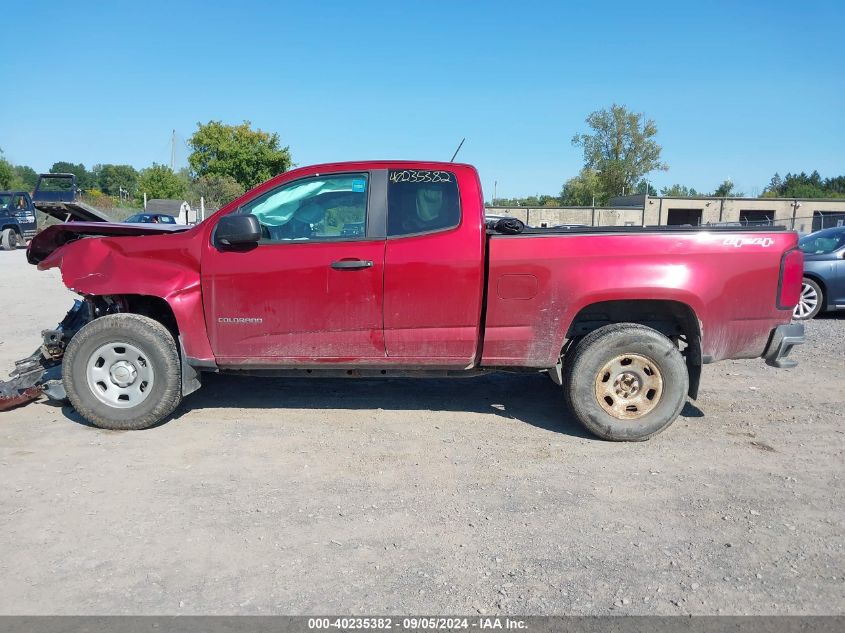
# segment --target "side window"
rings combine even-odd
[[[262,232],[262,243],[272,243],[296,240],[332,240],[347,239],[365,236],[367,203],[368,173],[336,174],[307,178],[289,183],[269,192],[245,205],[240,209],[240,213],[251,213],[260,221]]]
[[[450,172],[435,170],[390,170],[388,182],[388,236],[397,236],[436,231],[456,227],[460,222],[460,203],[456,175]]]
[[[17,195],[15,202],[15,210],[26,210],[28,207],[26,199],[24,195]]]

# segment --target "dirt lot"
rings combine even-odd
[[[390,613],[683,614],[845,614],[845,484],[843,480],[845,389],[845,318],[838,316],[809,323],[809,344],[798,350],[799,369],[775,370],[756,360],[706,366],[701,397],[665,434],[643,444],[613,444],[592,439],[569,417],[559,391],[545,376],[495,376],[459,381],[306,381],[209,377],[203,389],[188,398],[170,423],[145,432],[109,432],[86,426],[71,410],[40,402],[0,416],[0,614]],[[39,330],[56,323],[73,300],[54,272],[38,273],[19,252],[0,252],[0,372],[37,347]]]

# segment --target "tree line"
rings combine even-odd
[[[630,194],[644,194],[657,197],[658,192],[644,176],[656,171],[666,171],[670,168],[661,159],[662,147],[656,142],[657,124],[642,113],[633,112],[623,105],[614,104],[609,108],[592,112],[585,120],[589,132],[573,135],[572,144],[582,149],[584,165],[579,174],[564,182],[559,196],[541,195],[518,198],[498,198],[492,202],[497,206],[553,207],[558,206],[605,206],[612,197]],[[809,174],[787,174],[783,179],[776,173],[764,191],[762,197],[836,198],[845,196],[845,175],[822,179],[818,171]],[[736,189],[733,182],[726,180],[711,192],[700,191],[682,184],[675,184],[659,189],[662,197],[744,197],[744,193]]]
[[[222,206],[258,184],[290,168],[292,161],[289,148],[282,146],[279,135],[252,128],[249,120],[234,126],[217,121],[199,124],[188,142],[191,149],[187,168],[177,171],[157,163],[140,170],[125,164],[96,164],[89,170],[82,164],[62,161],[52,164],[51,173],[75,173],[78,185],[98,206],[141,204],[145,193],[148,198],[204,199],[210,208]],[[649,173],[668,170],[669,166],[661,160],[662,148],[656,140],[658,130],[655,121],[614,103],[610,108],[594,111],[585,118],[588,131],[572,136],[572,145],[582,149],[584,164],[579,174],[564,183],[559,195],[541,195],[518,198],[498,198],[492,201],[497,206],[553,207],[558,206],[605,206],[612,197],[637,193],[657,196],[658,192],[646,177]],[[809,174],[775,174],[764,190],[762,197],[832,198],[845,196],[845,176],[822,178],[816,170]],[[38,176],[30,166],[9,164],[0,150],[0,189],[33,190]],[[660,188],[660,195],[670,197],[744,197],[729,179],[709,193],[681,184]]]
[[[51,166],[49,173],[71,173],[76,176],[77,185],[94,204],[103,207],[141,205],[145,194],[147,198],[190,199],[198,201],[201,196],[210,208],[222,206],[264,181],[289,169],[292,163],[289,147],[282,147],[279,135],[252,128],[250,122],[246,121],[239,125],[226,125],[219,121],[197,124],[197,129],[188,141],[191,151],[188,159],[189,167],[175,171],[168,166],[155,163],[141,170],[125,164],[96,164],[89,169],[83,164],[59,160]],[[4,158],[0,149],[0,191],[10,189],[32,191],[36,186],[38,175],[30,166],[12,164]]]

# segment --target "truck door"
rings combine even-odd
[[[385,302],[384,323],[387,357],[398,364],[413,359],[414,364],[465,368],[473,362],[478,346],[484,267],[484,237],[481,226],[481,196],[474,176],[458,181],[459,166],[454,171],[438,169],[397,169],[389,171],[387,239],[385,270]]]
[[[833,265],[833,277],[830,283],[830,290],[831,296],[828,300],[828,304],[833,304],[838,307],[845,307],[845,233],[839,236],[841,247],[835,252],[835,258],[832,263]]]
[[[222,250],[211,244],[202,259],[202,285],[206,322],[213,351],[220,364],[272,365],[277,364],[361,364],[384,362],[385,350],[382,327],[384,248],[384,170],[374,172],[332,173],[312,176],[286,183],[248,202],[235,212],[253,214],[261,223],[263,238],[257,246],[246,251]]]
[[[35,209],[29,196],[23,193],[19,193],[14,196],[14,211],[21,230],[22,236],[28,239],[34,236],[36,232],[36,220]]]

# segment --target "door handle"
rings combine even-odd
[[[332,269],[341,270],[349,270],[364,269],[373,267],[373,262],[369,260],[359,260],[343,260],[332,262],[331,267]]]

